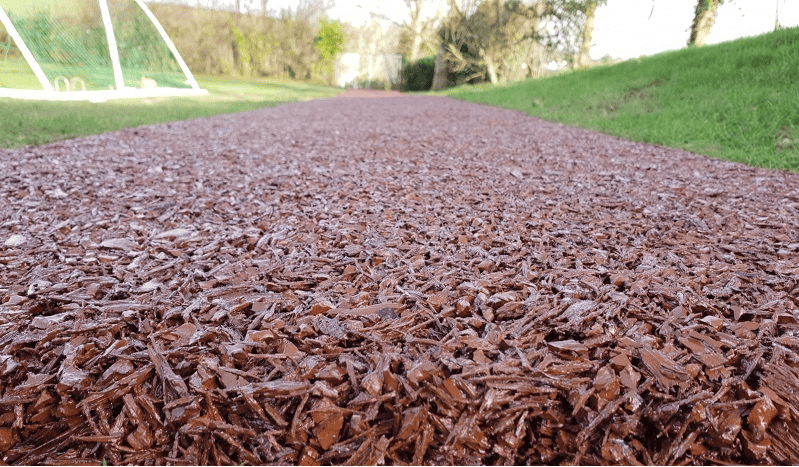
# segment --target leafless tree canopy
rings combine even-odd
[[[504,80],[513,80],[541,74],[548,60],[555,55],[572,58],[587,57],[593,25],[593,14],[599,2],[592,0],[575,1],[569,0],[507,1],[498,0],[464,1],[450,0],[451,14],[440,32],[444,52],[456,72],[462,73],[461,79],[465,81],[485,74],[492,83]]]

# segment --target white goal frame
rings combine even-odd
[[[63,92],[56,89],[57,83],[51,83],[20,35],[9,17],[0,4],[0,21],[4,26],[42,86],[42,90],[0,88],[0,97],[34,100],[61,101],[79,101],[102,102],[114,99],[185,96],[200,96],[207,95],[208,91],[201,88],[169,36],[152,12],[142,0],[133,0],[141,9],[155,28],[175,58],[186,78],[190,88],[157,87],[144,89],[125,86],[117,45],[107,0],[98,0],[99,6],[108,44],[115,81],[115,89],[103,90],[86,90]],[[56,81],[64,77],[56,77]]]

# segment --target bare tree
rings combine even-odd
[[[464,0],[448,0],[450,5],[450,17],[440,31],[443,47],[442,51],[451,70],[458,74],[458,81],[462,82],[485,75],[493,83],[505,80],[516,80],[544,74],[547,60],[553,57],[574,55],[578,66],[588,65],[595,13],[598,6],[605,4],[607,0]],[[444,62],[439,60],[436,75],[443,74],[441,70]],[[439,79],[434,86],[441,86],[443,80]]]
[[[474,75],[478,76],[483,69],[493,84],[505,78],[516,79],[521,72],[528,73],[532,69],[538,69],[543,63],[543,48],[540,43],[542,21],[551,6],[550,0],[538,0],[529,4],[518,1],[485,0],[478,3],[459,6],[455,0],[449,0],[451,11],[449,25],[442,30],[442,39],[446,46],[444,50],[447,59],[454,64],[456,72],[462,72],[470,68],[475,69]]]
[[[440,18],[435,17],[427,19],[423,14],[424,6],[432,3],[428,0],[404,0],[408,13],[407,19],[403,21],[398,21],[387,16],[381,13],[372,11],[371,15],[375,18],[389,21],[399,27],[410,39],[410,60],[415,61],[422,57],[422,47],[427,45],[431,51],[435,51],[435,44],[429,39],[434,36],[434,32],[440,23]]]
[[[293,12],[293,17],[296,19],[303,20],[315,24],[320,20],[333,5],[333,0],[299,0]]]

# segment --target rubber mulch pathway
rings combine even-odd
[[[135,129],[0,153],[0,460],[10,464],[368,464],[620,464],[799,463],[799,175],[757,169],[539,121],[514,112],[432,97],[361,98],[349,96],[246,113]]]

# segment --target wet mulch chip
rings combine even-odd
[[[148,127],[0,153],[0,461],[11,464],[242,464],[622,464],[799,463],[799,175],[760,170],[538,121],[513,112],[431,97],[355,98],[293,104],[250,113]]]

